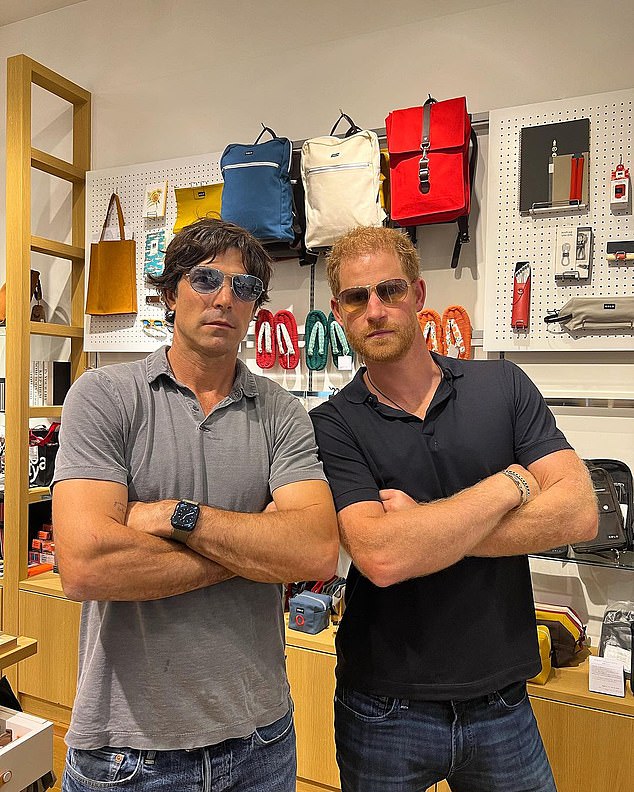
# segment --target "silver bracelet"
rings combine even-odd
[[[526,504],[530,497],[530,487],[526,479],[515,471],[508,469],[501,471],[501,472],[513,481],[519,490],[521,497],[520,507]]]

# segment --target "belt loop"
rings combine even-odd
[[[143,763],[147,765],[156,763],[155,762],[156,752],[155,750],[151,750],[146,752],[145,759],[144,757]]]

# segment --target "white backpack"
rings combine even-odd
[[[306,140],[301,149],[301,173],[305,194],[306,223],[305,246],[310,250],[331,246],[339,236],[357,226],[380,226],[385,216],[379,198],[380,168],[380,150],[377,134],[370,130],[361,130],[353,124],[350,118],[342,113],[342,117],[349,121],[351,127],[345,138],[333,136],[336,124],[330,135]]]

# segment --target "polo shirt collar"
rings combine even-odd
[[[346,387],[342,389],[342,393],[350,403],[364,403],[371,394],[365,383],[363,376],[366,370],[366,366],[362,366],[357,372],[354,378]],[[463,376],[461,361],[443,356],[439,355],[435,352],[431,352],[432,358],[439,366],[443,374],[443,379],[451,384],[453,380]]]
[[[241,359],[237,359],[236,374],[232,389],[232,394],[233,398],[239,398],[241,394],[251,398],[258,396],[257,382],[255,376]],[[169,347],[164,345],[157,350],[149,355],[146,359],[146,370],[148,382],[152,383],[162,375],[166,376],[176,383],[176,381],[168,361],[167,354]]]

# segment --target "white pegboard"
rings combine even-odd
[[[159,305],[146,305],[145,296],[156,292],[146,287],[143,269],[146,234],[165,228],[167,243],[170,239],[177,214],[174,188],[222,182],[219,164],[220,153],[202,155],[89,172],[87,178],[86,240],[88,249],[93,235],[101,231],[110,196],[114,191],[120,196],[126,227],[133,229],[136,242],[136,261],[138,314],[95,316],[85,316],[84,350],[88,352],[150,352],[165,343],[165,339],[156,339],[145,334],[142,329],[142,318],[164,318],[164,309]],[[168,184],[166,214],[164,218],[143,218],[145,186],[166,180]]]
[[[572,335],[558,324],[546,325],[543,320],[548,310],[559,309],[573,296],[598,296],[613,297],[634,296],[634,266],[605,261],[606,242],[634,239],[634,216],[612,214],[609,203],[610,175],[622,155],[624,164],[634,172],[632,137],[633,131],[634,89],[491,111],[490,116],[488,209],[486,241],[484,347],[486,351],[569,351],[634,350],[634,334],[611,333]],[[588,210],[522,217],[519,210],[520,136],[521,128],[572,120],[590,118],[589,205]],[[557,226],[591,226],[594,234],[592,265],[592,277],[589,283],[564,285],[554,280],[554,253]],[[530,261],[532,270],[529,332],[513,330],[510,325],[514,267],[517,261]]]

